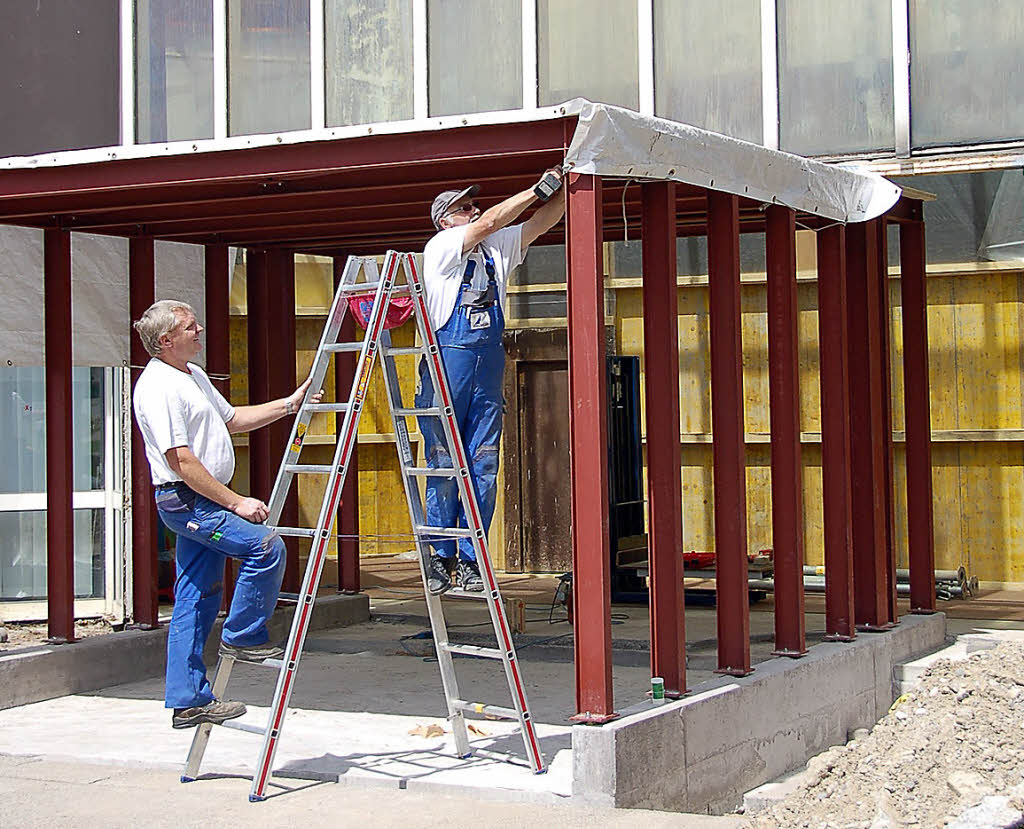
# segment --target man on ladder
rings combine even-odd
[[[431,218],[438,231],[426,244],[423,259],[423,278],[429,312],[442,354],[462,440],[470,460],[470,475],[486,531],[494,513],[499,446],[504,404],[502,396],[504,305],[509,274],[522,262],[529,246],[561,220],[565,209],[564,196],[551,197],[562,187],[561,168],[548,169],[537,184],[482,212],[473,198],[479,191],[479,185],[441,192],[432,203]],[[481,592],[484,586],[470,539],[434,539],[428,574],[428,590],[436,595],[451,589],[453,569],[463,591]],[[425,495],[427,524],[440,527],[466,526],[454,478],[428,478]],[[452,467],[437,417],[420,417],[419,423],[429,468]],[[416,407],[437,406],[425,361],[420,363]],[[545,202],[524,224],[511,224],[537,200]]]

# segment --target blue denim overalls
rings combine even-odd
[[[486,290],[473,290],[471,283],[476,264],[472,259],[468,261],[456,305],[449,320],[436,332],[455,410],[455,416],[469,462],[470,479],[475,491],[485,530],[489,529],[495,506],[496,482],[504,403],[502,389],[505,354],[501,339],[505,321],[496,284],[493,258],[485,252],[485,268],[489,278]],[[467,522],[459,500],[456,479],[427,478],[425,495],[427,523],[432,526],[465,527]],[[440,420],[435,417],[421,417],[418,422],[424,439],[427,464],[432,468],[452,467],[452,462],[446,448]],[[437,406],[426,362],[421,361],[419,368],[419,390],[416,396],[416,407]],[[445,560],[456,555],[456,539],[445,539],[432,542],[436,553]],[[476,556],[470,539],[458,539],[459,558],[475,561]]]

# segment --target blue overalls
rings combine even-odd
[[[505,356],[502,339],[505,321],[496,284],[493,258],[486,252],[484,257],[488,281],[486,290],[473,290],[471,285],[476,262],[470,259],[467,263],[456,305],[448,321],[436,332],[454,406],[454,413],[469,462],[470,479],[476,495],[485,531],[489,529],[495,506],[499,448],[504,406],[502,387]],[[466,527],[466,518],[459,499],[455,478],[427,478],[425,498],[427,524],[440,527]],[[445,444],[441,421],[435,417],[419,417],[419,427],[424,440],[427,463],[430,468],[451,468],[452,462]],[[422,360],[419,367],[419,387],[415,403],[417,407],[437,406],[426,362]],[[456,539],[440,539],[432,543],[438,556],[449,560],[456,555]],[[458,539],[459,558],[475,561],[476,556],[470,539]]]
[[[183,481],[156,486],[156,505],[160,519],[176,536],[175,554],[177,574],[173,615],[168,630],[165,704],[166,708],[185,708],[204,705],[214,699],[203,661],[203,651],[220,607],[226,558],[231,557],[240,562],[231,608],[223,626],[222,640],[230,645],[248,647],[266,643],[269,638],[266,622],[275,607],[285,568],[285,545],[280,537],[266,526],[249,522],[192,490]]]

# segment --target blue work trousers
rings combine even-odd
[[[184,708],[203,705],[214,699],[203,659],[203,651],[221,605],[225,564],[228,557],[238,560],[240,565],[230,610],[223,627],[222,640],[231,645],[246,647],[267,643],[269,637],[266,622],[274,610],[282,581],[286,559],[284,542],[277,534],[263,525],[251,523],[181,484],[156,487],[156,505],[161,520],[176,536],[175,556],[177,573],[174,610],[168,633],[165,702],[166,708]]]
[[[470,480],[476,495],[485,531],[489,529],[495,506],[497,473],[504,404],[502,390],[505,355],[501,337],[505,322],[499,305],[495,302],[490,308],[482,310],[457,305],[448,322],[436,332],[453,402],[455,417],[469,463]],[[443,527],[467,527],[466,518],[458,496],[458,482],[453,478],[431,478],[427,479],[425,491],[426,520],[429,525]],[[440,418],[420,416],[419,421],[428,466],[432,468],[450,468],[453,464],[447,449]],[[476,555],[470,539],[437,539],[432,546],[441,558],[450,559],[458,553],[460,558],[475,561]],[[421,361],[416,407],[440,406],[436,400],[426,363]],[[481,313],[487,315],[488,326],[473,328],[473,317]]]

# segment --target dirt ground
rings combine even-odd
[[[886,716],[862,738],[819,754],[808,766],[808,783],[775,806],[752,817],[750,829],[813,827],[817,829],[882,829],[886,827],[989,827],[1024,826],[1024,667],[1024,642],[1007,642],[959,661],[940,660],[927,671],[917,689],[898,698]]]
[[[0,630],[5,630],[7,634],[7,641],[0,641],[0,652],[21,648],[45,645],[48,637],[47,622],[29,623],[5,622],[0,624]],[[110,633],[114,630],[110,623],[101,619],[90,619],[75,621],[75,637],[78,639]]]

